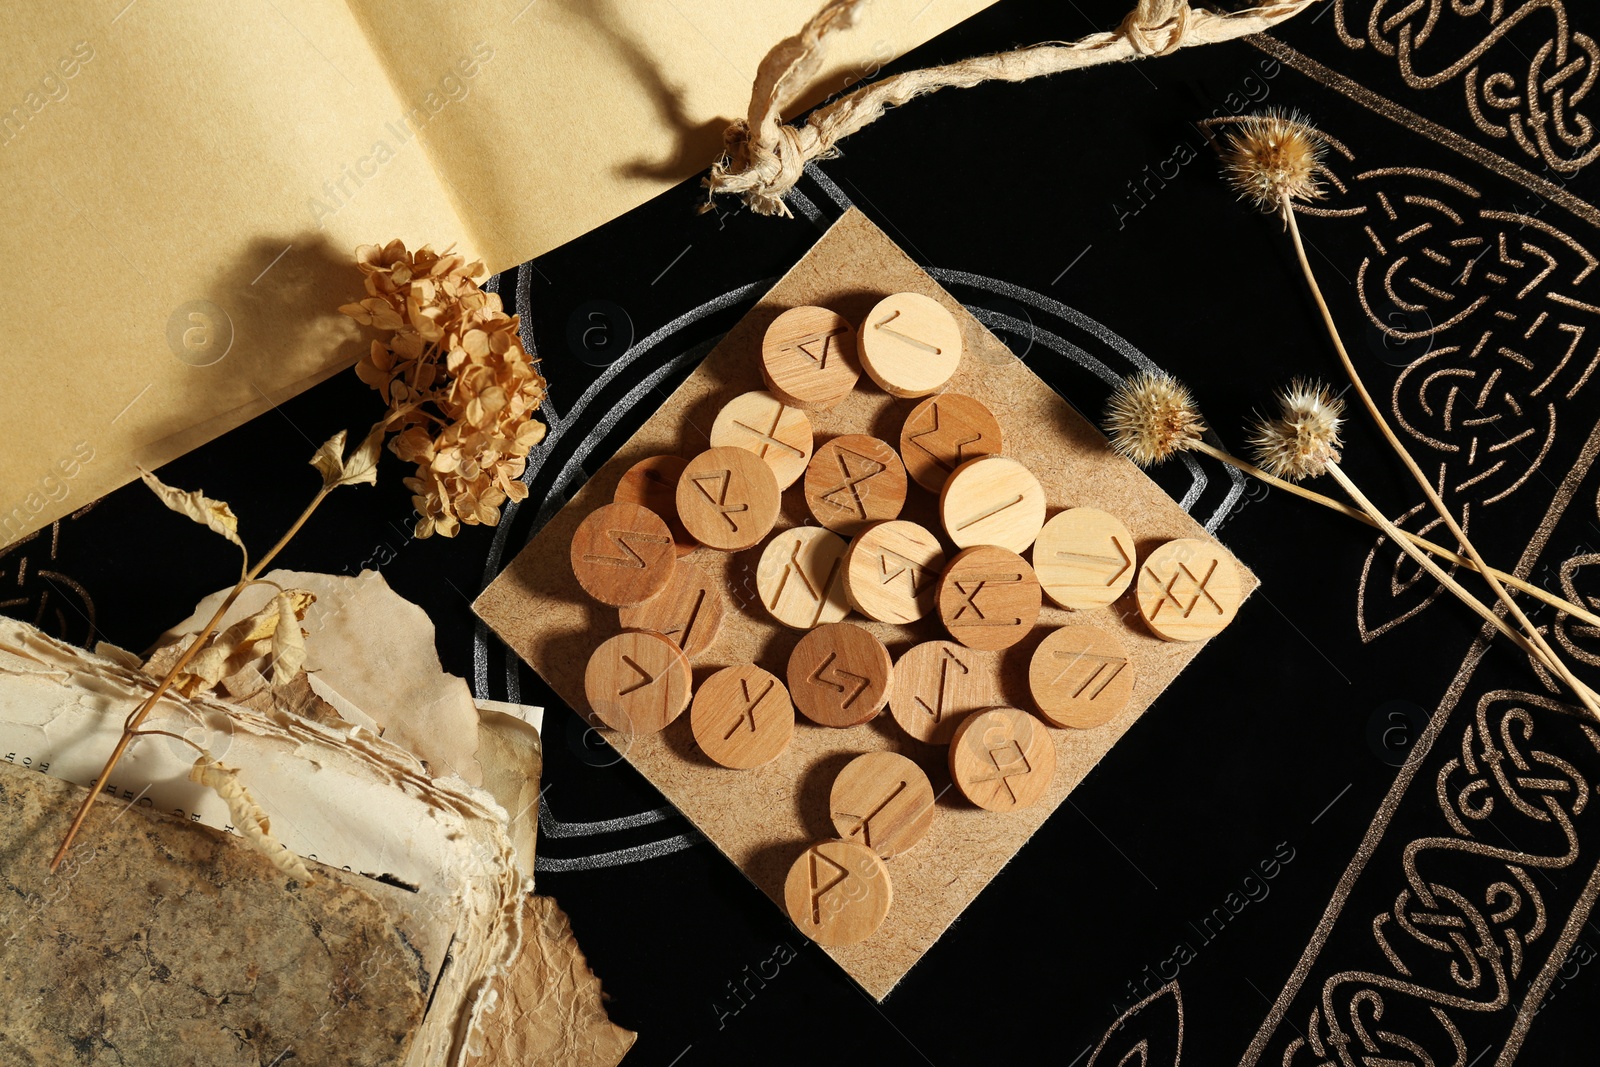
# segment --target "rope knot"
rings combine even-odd
[[[747,122],[739,119],[725,130],[723,160],[712,166],[710,176],[702,183],[708,191],[708,199],[720,193],[739,194],[756,214],[790,216],[790,210],[782,197],[801,179],[808,158],[807,143],[816,141],[816,132],[807,126],[776,125],[777,139],[767,142],[752,134]]]
[[[1141,57],[1168,55],[1182,46],[1188,26],[1191,11],[1187,0],[1139,0],[1137,7],[1127,15],[1119,26],[1118,33],[1126,39],[1134,52]],[[1157,43],[1157,38],[1164,35],[1165,39]]]

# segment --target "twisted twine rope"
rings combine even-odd
[[[1182,47],[1220,42],[1265,31],[1320,0],[1282,0],[1230,14],[1191,9],[1187,0],[1140,0],[1115,31],[1092,34],[1074,42],[1047,42],[1020,49],[896,75],[863,87],[812,113],[800,126],[784,124],[781,113],[802,93],[823,59],[827,35],[850,27],[865,0],[829,0],[798,34],[773,47],[758,68],[747,119],[734,122],[725,132],[723,154],[703,183],[710,198],[718,194],[737,194],[758,214],[791,216],[783,195],[797,183],[807,162],[837,155],[837,142],[879,118],[886,110],[945,87],[968,88],[987,81],[1016,82],[1098,64],[1167,55]]]

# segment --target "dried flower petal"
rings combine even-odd
[[[299,856],[285,847],[271,832],[269,816],[249,794],[239,777],[237,769],[228,767],[206,755],[197,758],[188,776],[191,780],[214,791],[228,806],[233,826],[247,842],[270,859],[279,870],[305,883],[313,882],[313,876]]]
[[[238,535],[238,519],[227,503],[207,497],[198,491],[183,491],[165,484],[152,473],[139,467],[141,478],[167,507],[205,526],[243,549],[243,544]]]

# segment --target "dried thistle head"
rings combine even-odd
[[[1325,137],[1298,112],[1275,108],[1239,120],[1235,129],[1224,137],[1221,153],[1226,178],[1239,195],[1266,213],[1284,212],[1289,201],[1320,199],[1325,193],[1316,175],[1326,143]]]
[[[416,475],[405,480],[417,509],[416,536],[454,536],[462,523],[496,525],[504,501],[525,499],[528,488],[520,480],[529,451],[543,439],[546,427],[532,417],[545,396],[546,382],[520,340],[518,316],[505,314],[499,295],[482,291],[475,280],[485,268],[447,250],[438,254],[426,246],[411,254],[398,239],[384,246],[361,246],[355,256],[369,297],[339,310],[362,323],[391,333],[387,341],[373,341],[369,354],[357,364],[357,375],[380,393],[391,409],[390,425],[399,430],[388,447],[403,460],[417,464]]]
[[[1340,429],[1343,422],[1344,403],[1325,383],[1296,378],[1278,394],[1280,412],[1276,417],[1259,417],[1253,425],[1250,443],[1259,465],[1270,474],[1293,482],[1325,474],[1328,464],[1339,461],[1342,444]]]
[[[1142,467],[1161,463],[1179,452],[1192,448],[1206,430],[1195,402],[1188,388],[1175,378],[1162,372],[1140,372],[1125,380],[1108,402],[1103,424],[1116,451]]]

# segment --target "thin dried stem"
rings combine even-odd
[[[1345,515],[1381,531],[1382,526],[1369,515],[1357,508],[1293,482],[1272,475],[1250,463],[1203,441],[1191,444],[1191,449],[1208,455],[1272,486]],[[1600,628],[1600,616],[1517,576],[1491,568],[1500,581],[1538,599],[1559,611],[1585,623]],[[1399,529],[1402,537],[1435,556],[1474,571],[1478,570],[1477,562],[1414,533]]]
[[[239,595],[257,580],[258,576],[300,530],[331,490],[321,488],[298,518],[271,549],[245,574],[224,600],[206,626],[178,659],[153,691],[126,720],[122,734],[99,775],[81,803],[65,836],[49,865],[52,872],[58,868],[83,825],[99,791],[98,787],[107,781],[153,708],[212,635]]]
[[[1578,697],[1590,713],[1600,719],[1600,705],[1592,691],[1577,678],[1533,625],[1477,550],[1429,480],[1391,427],[1364,384],[1343,342],[1308,259],[1301,234],[1290,201],[1286,197],[1281,207],[1298,261],[1340,360],[1352,385],[1391,448],[1402,461],[1452,535],[1476,564],[1476,568],[1534,647],[1540,651],[1540,658]]]

